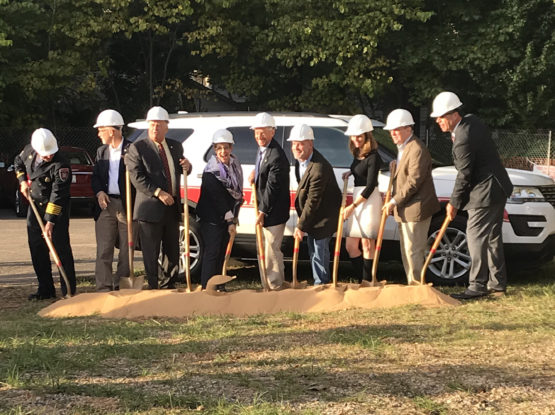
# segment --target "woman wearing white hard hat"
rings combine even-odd
[[[200,220],[201,228],[201,236],[205,242],[202,257],[201,283],[204,290],[209,279],[213,276],[221,273],[225,255],[226,248],[230,235],[236,232],[239,210],[243,202],[243,193],[242,189],[243,179],[242,170],[239,160],[232,153],[234,141],[231,132],[226,129],[220,129],[214,133],[212,142],[214,153],[210,158],[203,172],[200,197],[196,210]]]
[[[344,227],[344,234],[346,238],[346,249],[352,262],[355,274],[360,281],[371,279],[372,261],[374,257],[375,246],[381,214],[382,202],[378,187],[378,179],[379,169],[382,162],[377,150],[378,145],[372,134],[373,127],[370,119],[365,115],[360,114],[352,117],[348,125],[345,135],[349,136],[349,149],[354,157],[353,161],[348,172],[344,173],[343,178],[353,175],[354,179],[353,203],[344,210],[344,217],[347,221]]]

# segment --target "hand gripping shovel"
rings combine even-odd
[[[341,206],[340,208],[337,228],[335,245],[333,266],[332,279],[333,286],[336,287],[337,285],[337,277],[341,246],[342,240],[343,226],[344,224],[343,215],[346,203],[346,198],[348,182],[348,178],[344,178]]]
[[[378,234],[376,242],[376,246],[372,270],[372,280],[370,284],[373,287],[385,284],[386,282],[385,280],[378,283],[377,280],[377,270],[382,244],[385,226],[387,218],[389,214],[387,210],[383,210],[380,222]],[[385,203],[389,202],[391,198],[392,186],[396,166],[393,162],[390,172],[390,177],[387,191],[385,197]]]
[[[31,196],[29,195],[28,201],[34,213],[38,223],[40,227],[49,250],[58,268],[60,274],[64,281],[66,285],[67,291],[67,296],[72,297],[70,284],[60,259],[50,238],[47,236],[44,223],[40,214]]]
[[[426,284],[426,272],[431,260],[435,253],[443,237],[450,222],[449,216],[446,216],[442,225],[436,237],[428,255],[421,271],[420,282],[421,286],[422,285]]]
[[[256,228],[257,254],[259,266],[261,277],[265,284],[265,290],[270,290],[270,286],[269,281],[267,277],[265,259],[264,252],[264,248],[262,231],[262,227],[260,224],[256,224]],[[251,189],[252,191],[252,197],[254,208],[255,218],[257,218],[259,213],[258,208],[258,204],[256,190],[256,185],[253,181]]]
[[[144,284],[144,276],[135,277],[134,272],[134,250],[133,229],[132,206],[131,207],[132,199],[131,185],[129,172],[126,167],[125,179],[126,191],[126,214],[127,222],[128,244],[129,266],[129,276],[120,278],[119,285],[121,289],[130,289],[141,290]],[[120,247],[121,250],[124,247]]]
[[[224,284],[231,281],[237,277],[235,276],[227,276],[227,266],[231,253],[235,236],[235,233],[230,235],[230,237],[227,246],[222,270],[222,274],[212,276],[208,281],[206,286],[206,290],[212,292],[216,291],[216,287]]]

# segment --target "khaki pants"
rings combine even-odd
[[[285,227],[285,223],[268,227],[263,227],[265,257],[266,261],[266,272],[268,280],[270,284],[270,289],[277,289],[284,283],[284,269],[283,254],[281,250],[281,246],[284,234]],[[262,281],[262,287],[267,288],[264,280]]]
[[[401,247],[402,260],[405,272],[407,276],[407,283],[409,284],[414,281],[419,282],[421,271],[424,265],[427,246],[428,231],[432,217],[419,222],[399,222],[400,243]]]

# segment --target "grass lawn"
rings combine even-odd
[[[186,319],[110,320],[97,317],[54,320],[40,318],[35,313],[48,303],[27,303],[22,287],[3,287],[0,299],[0,414],[176,414],[180,413],[241,414],[555,414],[555,263],[551,262],[537,270],[510,270],[509,296],[497,299],[485,299],[467,303],[460,307],[426,308],[415,306],[378,310],[352,310],[334,313],[261,315],[247,318],[199,317]],[[461,288],[440,288],[448,294]]]

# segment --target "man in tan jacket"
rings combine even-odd
[[[382,207],[390,213],[393,212],[399,227],[402,260],[409,285],[419,284],[421,271],[425,261],[428,232],[432,216],[441,209],[434,187],[431,171],[432,167],[430,154],[426,147],[413,133],[414,122],[410,112],[403,109],[397,109],[388,114],[385,130],[389,130],[392,139],[399,149],[393,181],[392,200]]]

